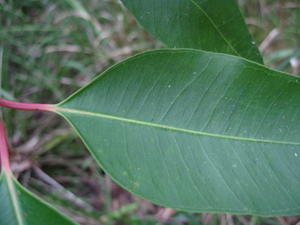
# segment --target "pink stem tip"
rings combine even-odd
[[[1,163],[2,169],[7,170],[5,171],[10,171],[9,155],[8,148],[8,144],[6,135],[5,128],[4,124],[2,120],[0,120],[0,151]]]
[[[42,104],[28,103],[24,103],[12,101],[1,98],[0,99],[0,106],[6,107],[9,108],[17,109],[21,110],[38,111],[51,111],[54,109],[54,105],[48,104]]]

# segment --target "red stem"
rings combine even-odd
[[[42,104],[28,103],[24,103],[12,101],[1,98],[0,99],[0,106],[16,109],[22,110],[37,111],[35,110],[42,111],[52,111],[54,108],[54,106],[49,104]]]
[[[0,99],[0,106],[16,109],[23,110],[28,110],[33,111],[37,110],[42,111],[51,111],[54,109],[54,105],[46,104],[42,104],[24,103],[12,101],[1,98]],[[5,128],[4,124],[2,120],[0,120],[0,154],[2,170],[3,169],[7,171],[10,171],[9,155],[7,137],[6,138]]]
[[[4,124],[2,120],[0,120],[0,151],[1,163],[2,169],[7,170],[5,171],[10,171],[9,155],[8,148],[8,144],[6,135],[5,128]]]
[[[51,111],[54,109],[54,105],[46,104],[45,104],[24,103],[12,101],[1,98],[0,99],[0,106],[16,109],[22,110],[26,110],[35,111],[35,110],[42,111]],[[1,163],[2,169],[9,171],[10,171],[9,155],[7,137],[6,138],[5,128],[4,124],[2,120],[0,120],[0,153]]]

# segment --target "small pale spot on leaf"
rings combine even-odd
[[[134,189],[135,188],[139,188],[140,187],[140,183],[138,182],[133,182]]]

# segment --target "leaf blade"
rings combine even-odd
[[[0,197],[2,206],[2,210],[0,212],[0,223],[4,225],[9,225],[13,224],[18,225],[36,224],[55,225],[55,224],[74,225],[76,224],[43,201],[32,194],[24,188],[13,178],[11,173],[3,170],[0,177]]]
[[[122,0],[123,4],[132,12],[138,21],[144,28],[169,47],[186,48],[191,48],[209,51],[231,54],[243,57],[255,61],[259,63],[263,63],[260,53],[248,31],[238,7],[234,0],[227,1],[213,0],[208,1],[194,0],[184,1],[186,0],[154,0],[150,1],[128,0]]]
[[[289,215],[298,214],[300,197],[298,191],[299,182],[297,175],[300,171],[298,164],[300,152],[299,147],[299,123],[297,119],[299,107],[295,102],[300,98],[299,79],[279,72],[270,70],[260,65],[237,57],[194,50],[161,50],[146,53],[133,57],[109,69],[91,83],[57,106],[56,110],[71,123],[100,165],[120,184],[128,190],[142,197],[162,205],[183,210],[203,212],[223,212],[264,215]]]

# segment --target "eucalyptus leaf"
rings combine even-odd
[[[269,69],[259,64],[234,56],[188,49],[169,50],[165,49],[147,52],[130,58],[110,68],[84,87],[61,103],[57,105],[55,111],[64,117],[75,129],[97,162],[115,181],[134,194],[158,204],[176,209],[199,212],[214,212],[261,215],[266,216],[291,215],[300,214],[300,103],[300,78]]]
[[[19,184],[10,172],[3,170],[0,176],[0,200],[1,204],[0,217],[0,225],[42,225],[74,225],[76,224],[37,197],[35,196]]]
[[[255,61],[259,63],[263,63],[262,58],[254,41],[249,33],[237,4],[235,0],[145,0],[122,0],[125,6],[131,11],[138,21],[144,28],[169,47],[186,48],[190,48],[230,54],[240,56]]]

